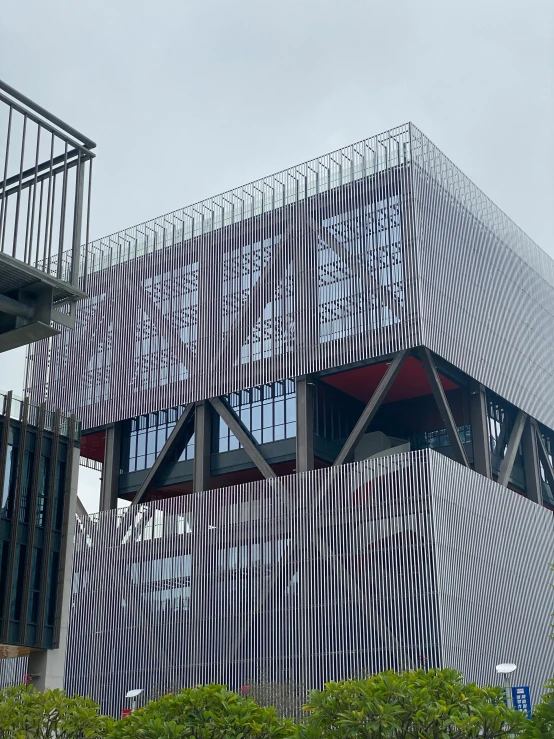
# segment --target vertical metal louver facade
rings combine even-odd
[[[51,343],[49,402],[76,410],[86,428],[168,407],[292,377],[342,363],[381,356],[418,343],[415,268],[412,243],[413,223],[409,165],[410,127],[406,125],[92,244],[89,260],[88,298],[80,304],[77,327]],[[30,358],[28,392],[40,395],[50,366],[44,344]]]
[[[145,687],[146,694],[207,681],[223,682],[236,689],[260,679],[278,685],[293,682],[309,690],[327,681],[389,668],[461,666],[467,678],[483,682],[494,681],[494,664],[510,658],[519,664],[518,680],[531,684],[536,697],[550,667],[547,653],[550,610],[547,563],[552,551],[553,519],[549,512],[431,450],[377,459],[107,512],[78,520],[66,678],[67,691],[92,695],[106,710],[118,715],[128,688]]]
[[[552,428],[554,423],[554,261],[544,252],[498,208],[431,142],[412,125],[411,170],[415,212],[418,268],[419,310],[418,320],[423,344],[513,404]]]
[[[156,410],[369,359],[423,344],[541,422],[554,429],[554,346],[550,329],[554,308],[554,267],[552,261],[411,123],[237,189],[94,242],[89,249],[87,290],[89,297],[80,303],[76,330],[57,337],[31,350],[27,391],[41,401],[45,384],[48,380],[48,403],[78,413],[87,429]]]

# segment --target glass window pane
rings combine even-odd
[[[296,420],[296,401],[295,397],[287,397],[286,402],[286,419],[287,423],[291,422]]]
[[[250,406],[243,406],[240,410],[240,416],[241,420],[248,430],[249,429],[251,428],[250,421]]]
[[[294,438],[296,435],[296,422],[291,422],[293,423],[287,423],[286,426],[286,438]]]
[[[276,441],[281,440],[285,438],[285,426],[282,424],[275,426],[274,435],[274,440]]]
[[[166,439],[166,428],[167,427],[163,426],[158,428],[157,433],[157,453],[160,453],[165,443]]]
[[[136,433],[131,433],[130,440],[129,454],[129,458],[134,458],[136,455],[137,440],[137,436]]]
[[[253,431],[261,429],[261,407],[259,403],[252,406],[252,421],[251,430]]]
[[[156,429],[149,429],[148,434],[147,449],[147,453],[151,455],[156,453]]]
[[[281,398],[275,401],[274,408],[274,421],[275,425],[282,424],[285,422],[285,413],[284,402]]]
[[[263,408],[263,427],[268,428],[273,426],[273,403],[270,401],[264,401]]]

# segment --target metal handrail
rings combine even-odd
[[[83,226],[85,234],[85,244],[88,243],[92,162],[95,142],[0,79],[0,113],[3,113],[4,141],[0,143],[0,253],[58,279],[61,291],[65,289],[60,283],[78,288],[80,279],[80,255]],[[85,273],[88,252],[85,248]]]
[[[33,110],[45,119],[53,123],[59,128],[82,142],[87,149],[92,149],[96,147],[96,143],[86,136],[44,108],[0,79],[0,88],[9,95],[22,103],[28,108]],[[11,103],[3,97],[5,96],[0,96],[6,102]],[[15,106],[12,101],[11,104]]]

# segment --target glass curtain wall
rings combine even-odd
[[[181,405],[136,417],[130,420],[129,448],[127,460],[127,472],[133,472],[151,468],[173,430],[177,421],[184,411],[185,406]],[[193,459],[194,455],[194,433],[179,458],[178,462]]]
[[[294,380],[286,380],[234,393],[226,397],[228,403],[254,438],[258,444],[262,444],[296,437],[296,394]],[[228,452],[242,447],[223,419],[218,418],[217,444],[216,448],[218,452]]]

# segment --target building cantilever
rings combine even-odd
[[[91,171],[94,142],[5,83],[0,80],[0,129],[2,137],[0,152],[0,353],[58,334],[60,330],[51,323],[72,327],[75,319],[75,304],[85,296],[79,281],[86,269],[86,251],[81,259],[81,241],[84,232],[88,240]]]

